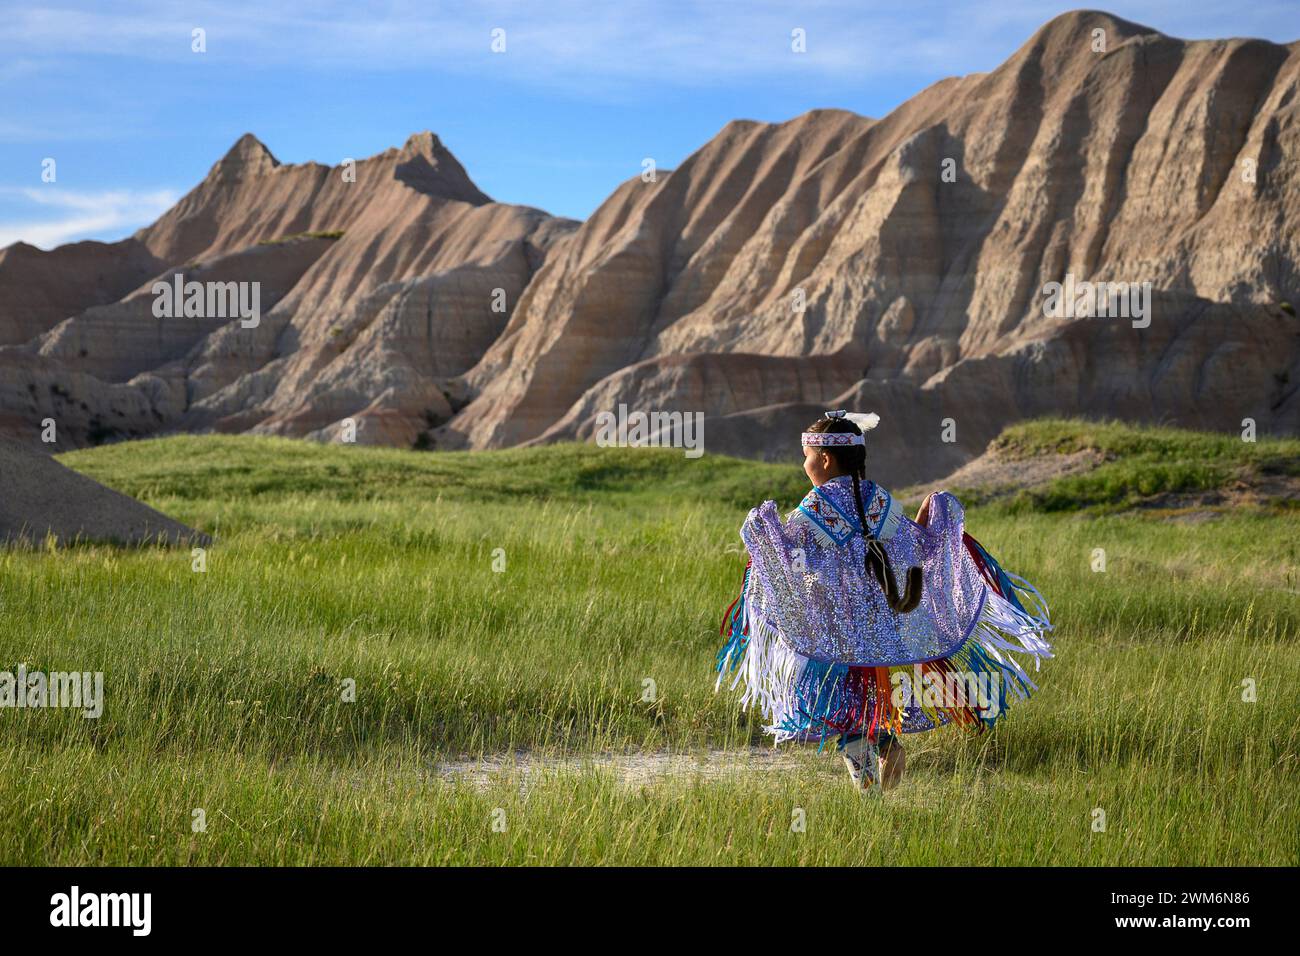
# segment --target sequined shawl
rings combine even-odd
[[[964,516],[960,503],[953,496],[940,493],[931,499],[928,525],[922,526],[905,517],[889,492],[869,480],[860,484],[869,533],[882,540],[900,584],[908,566],[921,566],[925,590],[918,608],[902,615],[889,608],[878,582],[865,573],[864,546],[851,477],[841,476],[813,489],[783,523],[772,500],[751,510],[740,531],[753,564],[746,595],[752,617],[762,626],[772,627],[790,650],[816,661],[863,666],[891,666],[947,657],[968,637],[980,616],[986,591],[983,580],[962,543]]]

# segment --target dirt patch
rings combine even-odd
[[[39,545],[50,535],[61,545],[79,541],[102,541],[132,545],[160,542],[206,544],[208,537],[136,501],[62,465],[49,456],[34,453],[9,440],[0,441],[0,545]]]
[[[1051,454],[1022,459],[1009,459],[990,449],[942,480],[923,487],[904,489],[903,497],[921,498],[932,489],[968,489],[977,490],[982,501],[994,501],[1010,497],[1024,490],[1040,487],[1060,478],[1090,471],[1106,461],[1103,453],[1094,449],[1086,449],[1067,454]]]
[[[805,768],[820,758],[815,748],[789,748],[779,749],[755,747],[739,750],[713,750],[695,754],[660,752],[622,754],[595,754],[573,757],[549,756],[522,751],[512,754],[486,756],[481,758],[439,761],[434,770],[437,778],[482,789],[505,777],[517,781],[525,789],[539,779],[560,774],[591,771],[613,772],[623,784],[634,787],[647,785],[669,777],[692,777],[709,780],[745,772],[779,772]],[[820,757],[834,753],[833,742]]]

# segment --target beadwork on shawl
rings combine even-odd
[[[742,687],[742,705],[758,707],[776,740],[817,739],[846,730],[909,732],[926,731],[951,722],[984,729],[1004,715],[1012,698],[1026,698],[1036,687],[1014,654],[1033,656],[1035,666],[1052,651],[1043,635],[1051,628],[1046,605],[1031,584],[1007,572],[964,530],[964,511],[956,498],[942,491],[931,496],[925,525],[908,519],[886,490],[867,480],[860,484],[868,535],[881,541],[894,567],[920,567],[924,586],[920,603],[908,613],[895,612],[878,583],[864,572],[865,541],[850,476],[839,476],[813,489],[783,523],[772,500],[750,511],[740,531],[750,558],[739,596],[725,615],[722,632],[728,639],[718,656],[719,685],[730,674],[732,687]],[[992,698],[962,691],[974,677],[993,689]],[[941,685],[951,693],[936,703],[923,691]]]

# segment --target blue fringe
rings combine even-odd
[[[990,682],[997,690],[997,712],[993,717],[980,714],[979,718],[986,728],[992,729],[997,721],[1009,713],[1010,703],[1007,692],[1007,682],[1014,678],[1027,698],[1029,694],[1029,688],[1025,686],[1018,676],[1003,667],[987,655],[985,651],[973,638],[969,643],[965,664],[967,669],[974,675],[988,674],[997,679]]]
[[[794,692],[800,703],[798,716],[787,716],[779,727],[783,732],[798,733],[821,730],[820,750],[832,730],[827,727],[826,720],[831,714],[840,712],[847,703],[844,699],[847,687],[848,665],[811,660],[806,660]]]

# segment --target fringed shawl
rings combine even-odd
[[[779,739],[876,722],[907,730],[925,730],[952,719],[990,721],[986,712],[1002,713],[997,706],[926,707],[923,693],[910,704],[889,690],[924,682],[925,673],[949,674],[960,664],[966,674],[997,678],[997,698],[1005,705],[1007,690],[1023,698],[1035,687],[1011,651],[1049,658],[1052,650],[1042,635],[1051,628],[1046,606],[1030,584],[1006,572],[964,530],[964,512],[958,500],[943,491],[931,496],[927,526],[909,520],[888,492],[871,481],[860,483],[868,534],[881,540],[900,581],[909,566],[921,567],[924,587],[920,606],[903,615],[890,608],[877,581],[864,568],[864,540],[850,477],[839,477],[813,489],[783,523],[772,500],[751,511],[740,530],[750,558],[740,598],[729,609],[722,630],[730,638],[718,656],[719,680],[730,670],[744,687],[743,704],[758,706]]]

